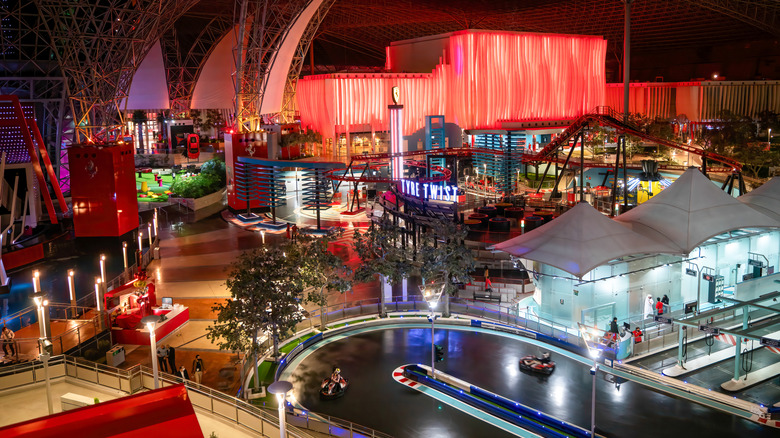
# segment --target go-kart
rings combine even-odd
[[[320,392],[320,398],[326,400],[331,400],[343,396],[349,384],[348,380],[342,377],[339,372],[334,372],[334,374],[324,379],[321,385]]]
[[[520,369],[547,375],[551,374],[555,369],[555,362],[551,361],[549,353],[544,353],[541,358],[534,355],[527,356],[520,359],[519,364]]]

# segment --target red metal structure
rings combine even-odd
[[[31,162],[39,188],[52,223],[58,223],[55,209],[45,181],[43,171],[44,166],[50,180],[62,212],[67,214],[68,208],[59,186],[56,182],[57,178],[36,122],[33,107],[29,105],[22,106],[18,97],[13,95],[1,95],[0,102],[0,150],[7,152],[7,163],[14,163]],[[39,161],[38,154],[43,162]]]
[[[0,428],[1,436],[23,438],[61,438],[65,436],[85,438],[101,437],[144,438],[164,435],[170,438],[204,436],[202,432],[185,386],[178,384],[84,407]]]

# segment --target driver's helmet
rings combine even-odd
[[[544,359],[548,359],[550,358],[550,354],[549,352],[545,352],[544,354],[543,352],[542,358]]]
[[[334,371],[335,374],[340,374],[340,369],[338,368],[337,367]]]

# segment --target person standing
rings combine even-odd
[[[162,345],[157,347],[156,354],[157,354],[158,364],[161,371],[168,372],[168,368],[167,367],[168,363],[167,358],[167,349]]]
[[[665,294],[664,294],[661,300],[662,304],[663,304],[664,312],[668,312],[670,311],[669,306],[669,299],[667,295]]]
[[[180,378],[183,382],[189,380],[189,374],[186,368],[186,366],[182,365],[178,371],[177,370],[176,376]]]
[[[609,331],[615,334],[618,334],[619,332],[617,320],[617,317],[613,317],[613,319],[610,323],[610,327]]]
[[[661,302],[661,298],[657,298],[657,301],[655,305],[657,313],[659,316],[663,314],[663,303]]]
[[[653,316],[654,310],[654,303],[652,297],[652,295],[648,294],[646,298],[646,301],[644,307],[644,318],[650,317]]]
[[[175,349],[173,346],[167,345],[166,346],[168,352],[167,357],[168,364],[171,371],[174,372],[179,368],[176,367],[175,358]]]
[[[640,329],[639,327],[636,327],[634,331],[632,333],[634,337],[635,343],[641,343],[643,334]]]
[[[9,356],[7,349],[9,346],[11,351],[11,356],[15,356],[16,354],[14,343],[14,333],[11,329],[6,326],[3,326],[2,333],[1,332],[0,337],[2,340],[2,348],[4,353],[6,357],[10,357]]]
[[[489,269],[487,265],[485,265],[484,269],[485,287],[486,291],[492,291],[492,283],[489,277]]]
[[[194,378],[196,383],[200,384],[202,380],[202,376],[204,369],[203,361],[200,355],[196,355],[192,365],[192,369]]]

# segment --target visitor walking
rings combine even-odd
[[[165,347],[161,345],[161,346],[157,347],[156,354],[157,354],[158,364],[161,371],[168,372],[168,366],[167,368],[168,363],[167,358],[168,351]]]
[[[200,356],[201,355],[196,355],[192,365],[192,369],[194,378],[196,383],[200,384],[202,380],[202,376],[204,369],[203,361]]]

